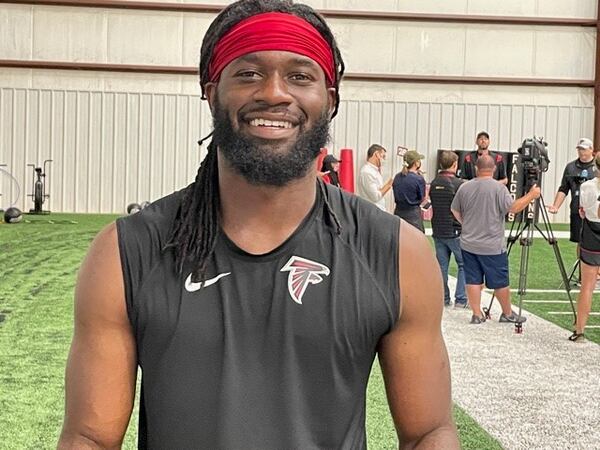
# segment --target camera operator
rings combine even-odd
[[[499,322],[523,322],[527,319],[513,312],[510,298],[508,258],[504,239],[505,217],[508,212],[515,214],[526,208],[531,201],[540,197],[540,188],[534,183],[528,192],[517,200],[513,200],[509,192],[504,186],[492,179],[496,167],[494,159],[488,155],[483,155],[476,160],[477,178],[469,181],[460,186],[451,205],[452,213],[462,225],[460,240],[464,265],[467,298],[473,314],[471,320],[471,324],[480,324],[485,321],[481,308],[481,291],[483,283],[494,292],[502,308],[502,313]]]
[[[475,168],[478,158],[484,155],[488,155],[492,157],[495,167],[493,178],[505,185],[507,185],[508,181],[505,164],[502,155],[489,151],[490,138],[489,135],[486,131],[480,131],[477,135],[476,140],[477,150],[466,155],[460,170],[460,177],[467,180],[470,180],[476,177],[476,173]]]
[[[553,204],[547,207],[549,213],[556,214],[563,203],[567,194],[571,193],[570,212],[570,241],[578,243],[580,239],[582,220],[579,214],[579,207],[580,185],[586,181],[595,177],[596,168],[594,162],[594,155],[593,144],[591,140],[586,138],[581,138],[578,142],[576,147],[578,154],[578,158],[568,163],[564,170],[562,181],[554,200]]]
[[[575,330],[568,340],[580,342],[584,340],[584,330],[591,308],[592,296],[596,283],[597,276],[600,265],[600,177],[600,154],[593,159],[596,170],[596,178],[585,182],[581,186],[581,190],[579,212],[582,219],[582,229],[580,243],[581,281],[581,288],[577,304],[577,318]]]

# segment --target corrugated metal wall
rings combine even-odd
[[[129,202],[156,199],[191,182],[205,150],[199,151],[195,142],[212,128],[208,109],[198,96],[165,94],[124,93],[0,88],[0,164],[5,163],[20,185],[21,193],[17,206],[25,210],[32,207],[31,200],[23,195],[31,192],[32,176],[28,163],[39,165],[46,159],[54,160],[48,171],[48,186],[51,197],[45,207],[57,212],[123,212]],[[427,155],[428,179],[435,173],[435,155],[438,148],[457,149],[473,148],[476,131],[484,129],[491,133],[492,148],[507,151],[516,149],[525,137],[544,136],[548,142],[552,162],[545,183],[544,192],[547,202],[551,202],[566,162],[576,157],[574,146],[579,137],[593,135],[593,108],[544,105],[517,105],[360,101],[343,101],[332,129],[332,149],[335,154],[342,147],[354,148],[355,174],[363,163],[369,144],[379,143],[388,149],[388,164],[384,170],[384,176],[392,176],[401,168],[401,160],[394,153],[398,144],[414,148]],[[5,207],[14,202],[17,192],[16,184],[4,173],[0,173],[0,206]],[[567,221],[566,208],[562,208],[557,221]],[[387,200],[390,207],[392,200],[390,193]]]

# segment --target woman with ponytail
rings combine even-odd
[[[575,342],[584,341],[584,330],[590,313],[592,301],[592,295],[596,285],[598,272],[600,265],[600,154],[596,154],[594,161],[596,177],[583,183],[580,189],[580,198],[579,213],[582,219],[582,224],[579,253],[581,269],[581,288],[577,304],[577,316],[574,333],[568,339]]]
[[[426,195],[426,184],[424,178],[420,173],[421,161],[425,157],[414,150],[409,150],[404,156],[404,163],[402,171],[396,175],[392,184],[395,202],[395,207],[394,214],[400,217],[424,233],[423,219],[422,221],[420,206]]]

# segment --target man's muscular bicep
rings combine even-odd
[[[135,343],[127,316],[116,229],[114,223],[101,232],[94,241],[81,267],[78,277],[75,295],[75,317],[74,335],[67,364],[65,383],[66,387],[65,420],[58,448],[108,448],[120,446],[127,427],[133,403],[136,369]]]
[[[402,447],[412,448],[417,442],[424,445],[436,445],[440,448],[459,448],[451,416],[450,371],[448,358],[441,331],[441,324],[443,291],[440,270],[425,236],[413,227],[403,222],[400,237],[400,280],[401,312],[397,325],[380,343],[379,356],[384,377],[389,404]]]

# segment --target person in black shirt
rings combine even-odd
[[[596,174],[596,168],[594,162],[594,155],[593,142],[587,138],[580,138],[576,146],[578,155],[577,159],[568,163],[564,170],[560,186],[554,200],[553,204],[547,207],[549,213],[555,214],[558,212],[566,197],[569,193],[571,194],[570,209],[570,241],[578,243],[580,239],[582,220],[579,214],[579,205],[580,185],[587,180],[595,178]]]
[[[508,181],[505,164],[502,155],[489,151],[490,138],[489,135],[486,131],[482,131],[477,134],[476,140],[477,150],[467,154],[463,162],[460,172],[460,177],[467,180],[470,180],[476,177],[475,163],[480,156],[488,154],[495,160],[495,169],[493,177],[501,183],[507,185]]]
[[[430,268],[437,263],[425,235],[365,200],[317,180],[317,160],[339,106],[339,89],[345,66],[333,33],[324,18],[309,6],[281,0],[240,0],[225,7],[208,27],[200,53],[200,87],[212,114],[214,132],[194,181],[184,189],[152,202],[152,206],[107,226],[94,241],[78,275],[75,293],[75,330],[65,376],[65,418],[58,449],[120,448],[133,410],[138,367],[142,368],[138,447],[162,449],[366,449],[366,389],[375,356],[380,361],[391,413],[401,448],[441,448],[451,450],[460,448],[452,416],[450,366],[441,328],[442,275]]]
[[[323,180],[328,183],[339,188],[341,187],[339,179],[339,169],[341,161],[337,159],[334,155],[329,154],[325,156],[322,164],[321,171]]]
[[[394,214],[403,219],[424,233],[424,228],[420,206],[424,199],[426,194],[426,184],[424,178],[419,172],[421,165],[421,160],[425,157],[412,149],[404,154],[404,167],[395,177],[392,185],[395,202],[395,207]]]
[[[431,183],[429,195],[433,210],[432,225],[433,237],[437,259],[441,269],[444,285],[444,306],[451,306],[450,292],[448,286],[448,268],[451,254],[453,255],[458,267],[455,295],[455,307],[465,309],[468,305],[465,287],[465,278],[462,253],[460,246],[461,225],[452,214],[450,206],[458,188],[465,181],[455,177],[458,166],[458,155],[451,151],[442,151],[439,158],[440,171]]]

